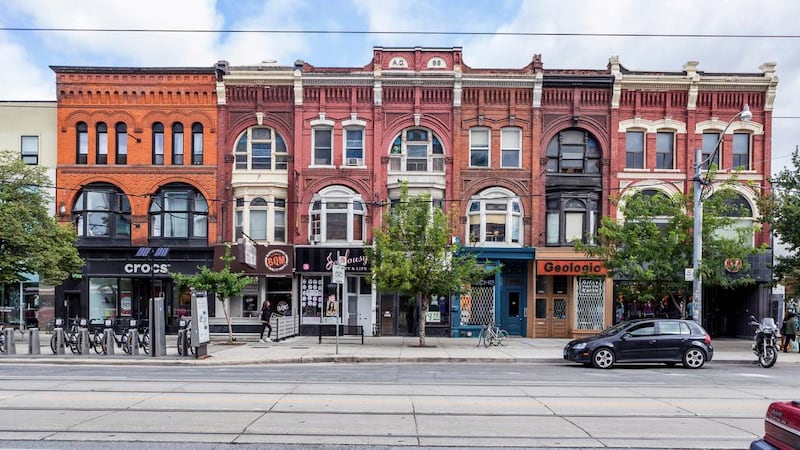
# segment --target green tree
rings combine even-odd
[[[430,195],[422,194],[410,197],[406,185],[402,186],[401,199],[384,215],[382,226],[374,229],[373,246],[365,249],[371,266],[372,275],[379,292],[396,292],[414,297],[420,306],[418,325],[419,345],[425,346],[425,325],[426,315],[433,295],[461,294],[471,284],[496,271],[479,263],[473,254],[459,250],[459,246],[453,243],[450,224],[444,212],[439,208],[433,207]]]
[[[612,200],[618,207],[624,220],[604,216],[598,231],[598,242],[593,244],[575,243],[576,250],[602,259],[610,276],[631,282],[624,285],[624,295],[633,297],[640,301],[653,301],[668,295],[677,306],[676,294],[688,291],[683,269],[693,266],[693,217],[689,214],[693,209],[692,195],[677,194],[670,196],[662,193],[638,194],[627,196],[621,202],[619,197]],[[751,284],[756,281],[748,275],[748,256],[766,251],[766,246],[754,247],[750,243],[752,234],[760,225],[744,226],[736,220],[746,207],[738,202],[741,197],[733,187],[735,179],[716,186],[714,194],[703,199],[703,252],[700,270],[704,284],[728,289]],[[743,263],[741,276],[730,276],[725,270],[724,261],[729,258],[739,258]]]
[[[53,285],[59,284],[73,273],[78,272],[83,262],[79,255],[75,245],[77,237],[74,227],[67,225],[60,225],[55,218],[48,213],[48,203],[53,199],[44,189],[52,183],[43,167],[26,165],[20,158],[18,153],[3,151],[0,155],[0,284],[18,282],[24,279],[24,274],[38,274],[42,283]]]
[[[205,291],[216,296],[223,304],[223,311],[228,329],[228,342],[233,343],[232,321],[228,311],[230,297],[241,295],[246,286],[256,281],[254,277],[247,276],[240,272],[236,273],[231,272],[231,262],[236,259],[231,252],[231,245],[227,244],[224,255],[219,258],[225,263],[221,270],[215,271],[206,266],[198,266],[199,273],[188,275],[177,273],[172,274],[173,279],[180,284],[189,286],[199,291]]]
[[[777,255],[774,267],[774,278],[780,282],[800,280],[800,255],[798,251],[800,247],[800,202],[800,155],[796,147],[792,155],[792,167],[785,167],[776,175],[772,179],[773,194],[763,196],[761,207],[764,214],[764,220],[771,224],[775,235],[786,247],[788,251],[788,255]]]

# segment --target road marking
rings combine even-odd
[[[740,376],[746,377],[765,378],[772,378],[772,376],[771,375],[759,374],[745,373],[741,373]]]

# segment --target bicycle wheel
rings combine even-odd
[[[6,350],[5,347],[5,339],[4,334],[0,334],[0,353],[2,353],[4,354]],[[0,330],[1,333],[3,331],[1,330]]]
[[[69,342],[70,349],[73,354],[79,354],[80,352],[79,342],[78,335],[76,334],[71,334],[68,339],[68,344]]]
[[[90,345],[97,355],[104,351],[103,350],[103,342],[102,335],[96,332],[92,335],[90,342]]]
[[[143,349],[145,353],[149,354],[150,352],[150,341],[149,330],[144,330],[141,341],[141,346]]]
[[[126,354],[131,354],[132,352],[127,333],[126,333],[122,335],[121,342],[121,346],[123,350]]]
[[[104,354],[108,354],[108,344],[106,341],[105,337],[104,336],[101,340],[101,345],[102,353]]]
[[[507,331],[501,329],[498,333],[497,339],[500,346],[501,345],[505,345],[506,339],[508,339],[509,335]]]
[[[184,350],[183,352],[184,345],[183,343],[185,339],[185,335],[184,333],[180,333],[178,334],[177,343],[177,349],[178,353],[180,356],[184,356]]]
[[[50,343],[50,347],[53,353],[53,354],[57,354],[57,336],[58,335],[54,334],[51,336]]]

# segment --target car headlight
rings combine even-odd
[[[587,344],[584,342],[580,343],[578,343],[572,346],[572,349],[575,350],[582,350],[586,348]]]

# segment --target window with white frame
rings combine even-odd
[[[203,165],[203,152],[204,154],[203,142],[204,134],[203,125],[199,123],[194,123],[192,126],[192,165]]]
[[[108,128],[106,124],[100,121],[96,126],[96,164],[107,164],[108,160]]]
[[[317,127],[312,129],[313,151],[312,159],[313,165],[322,166],[329,166],[333,164],[332,155],[332,128],[328,127]]]
[[[267,240],[268,218],[267,220],[268,206],[267,201],[262,198],[258,197],[250,200],[249,211],[249,223],[248,234],[252,240],[263,241]]]
[[[21,136],[21,158],[24,163],[28,165],[38,165],[39,145],[39,136]]]
[[[175,122],[172,126],[172,165],[184,165],[184,139],[183,124]]]
[[[235,204],[236,206],[234,216],[234,227],[235,239],[243,239],[244,226],[243,224],[244,220],[245,199],[241,197],[235,198]]]
[[[708,169],[710,164],[713,164],[719,167],[720,155],[722,151],[721,147],[720,136],[722,135],[718,132],[704,132],[702,136],[702,169]],[[712,156],[713,154],[713,159],[709,160]]]
[[[80,122],[76,124],[76,164],[88,164],[88,159],[89,148],[88,126],[85,122]]]
[[[122,165],[127,164],[128,148],[128,141],[127,124],[120,122],[115,126],[116,136],[116,164]]]
[[[252,239],[257,241],[280,242],[286,242],[286,200],[282,198],[274,198],[269,196],[255,197],[249,200],[242,197],[235,198],[236,206],[234,213],[234,230],[236,239],[241,239],[245,233]]]
[[[153,136],[152,147],[152,161],[153,165],[164,165],[164,127],[161,122],[155,122],[152,127]]]
[[[470,129],[470,167],[489,167],[490,155],[490,128],[477,127]]]
[[[467,210],[468,232],[468,239],[469,243],[516,244],[521,244],[522,228],[522,211],[520,199],[511,191],[501,188],[490,188],[480,193],[469,202]]]
[[[350,166],[362,166],[364,163],[364,128],[360,127],[349,127],[345,129],[345,165]]]
[[[440,139],[432,132],[426,129],[418,128],[411,128],[403,131],[395,138],[390,149],[390,171],[415,172],[444,172],[444,151]]]
[[[748,133],[733,133],[733,140],[732,169],[750,170],[750,162],[751,158],[750,153],[750,147],[751,135]]]
[[[288,156],[286,144],[281,135],[271,128],[258,126],[249,128],[239,136],[234,146],[235,170],[286,170],[288,166]]]
[[[660,131],[656,133],[656,169],[674,169],[674,146],[675,134],[670,131]]]
[[[364,241],[366,208],[360,196],[348,188],[340,186],[332,186],[321,191],[315,195],[310,208],[310,239],[311,243],[320,242],[360,242]]]
[[[638,131],[634,130],[626,132],[626,168],[637,169],[644,169],[645,142],[645,135],[644,131]]]
[[[506,127],[501,130],[501,167],[508,168],[517,168],[521,167],[521,157],[522,131],[520,128],[512,127]]]

